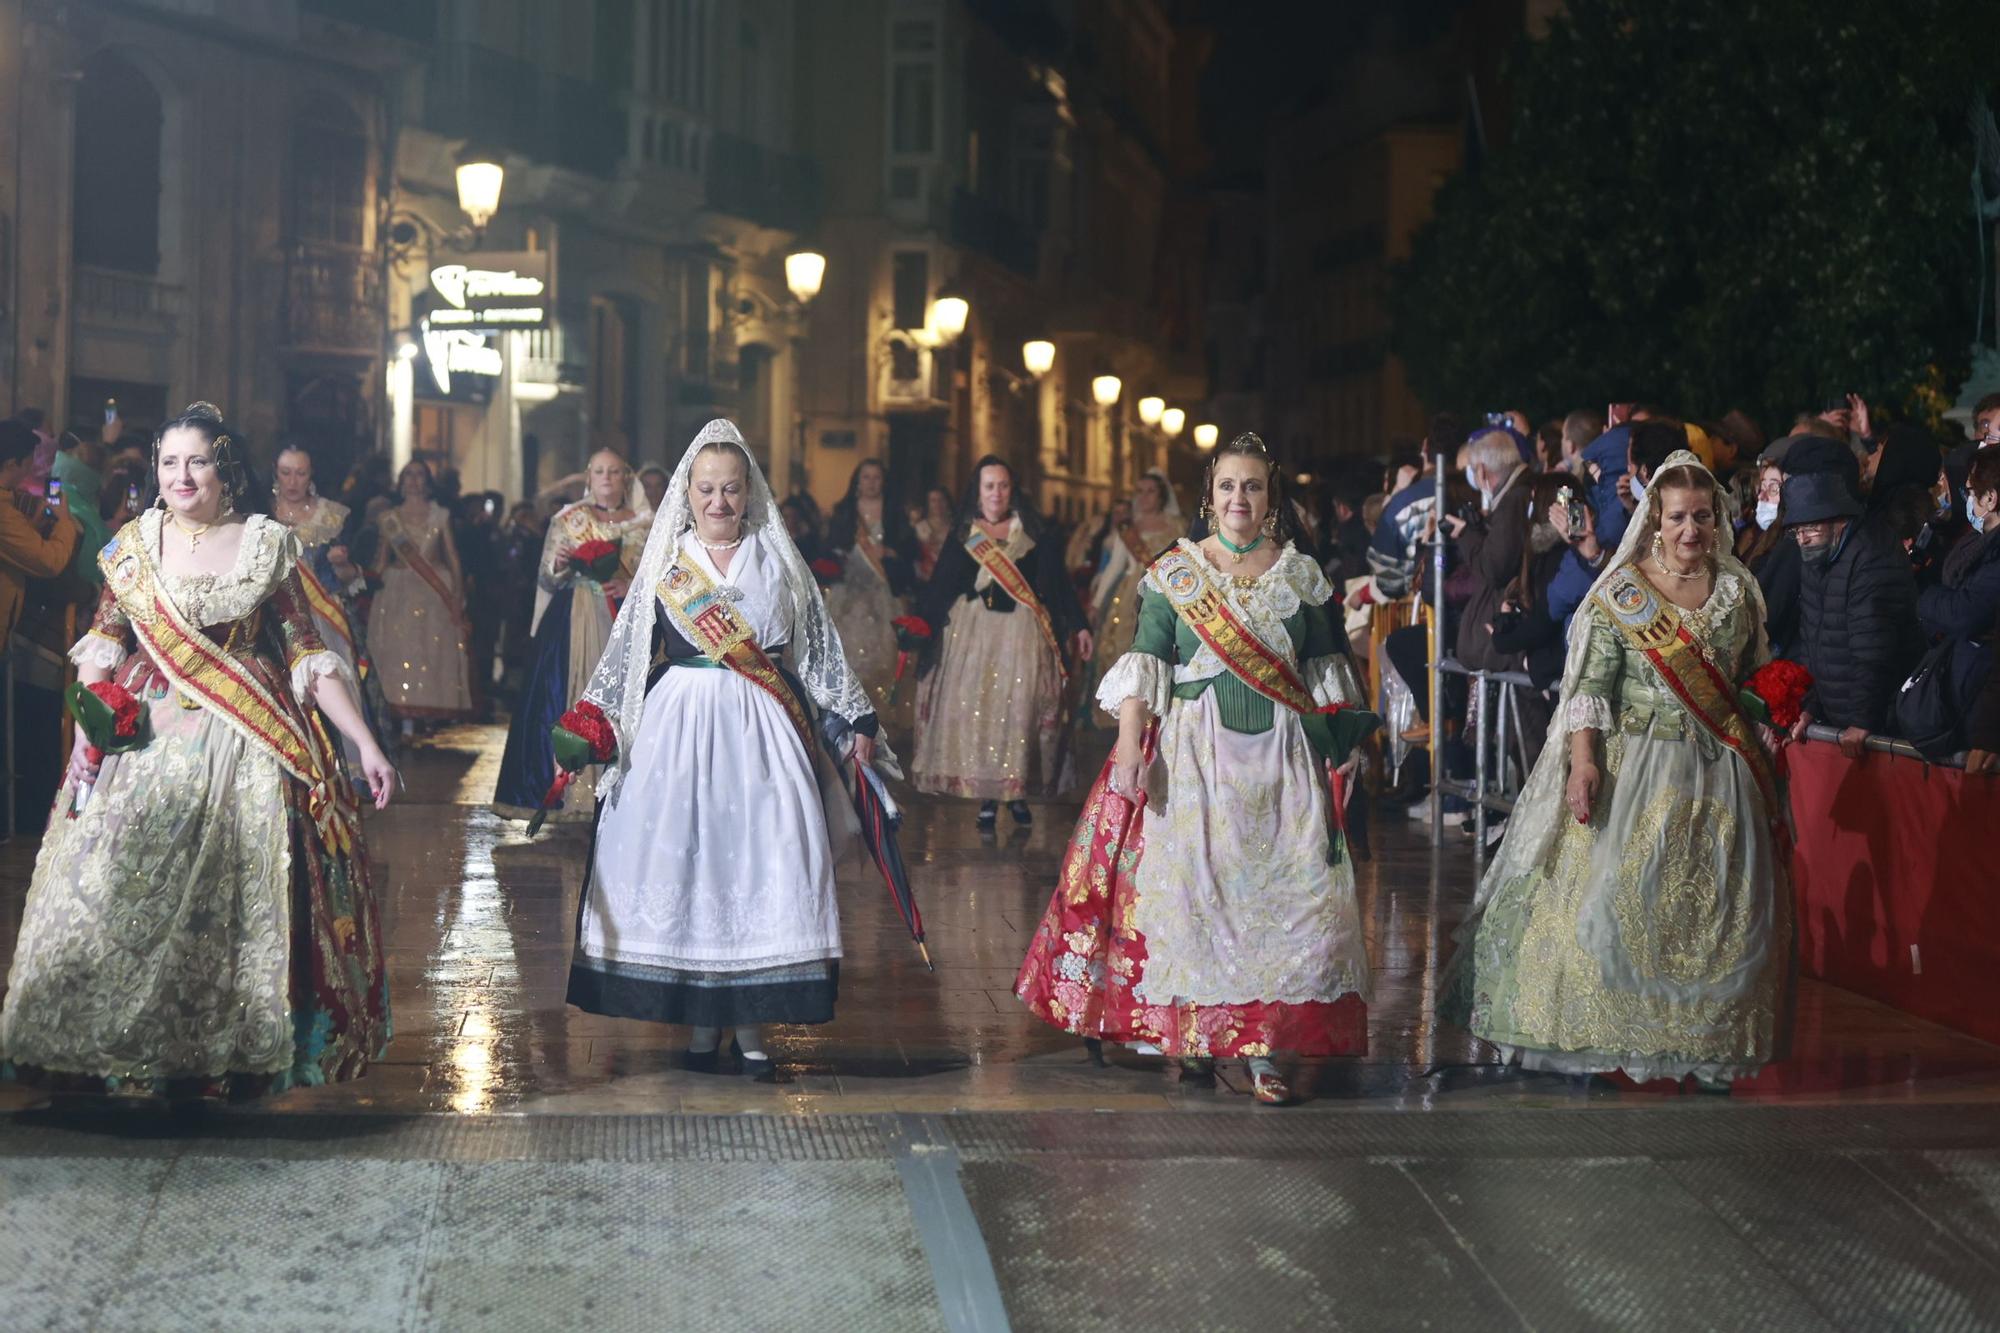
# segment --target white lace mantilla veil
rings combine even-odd
[[[746,550],[741,552],[774,563],[793,607],[792,666],[815,705],[853,722],[875,710],[846,660],[842,646],[809,567],[784,526],[768,483],[734,423],[718,418],[709,422],[692,440],[672,476],[626,598],[583,696],[602,708],[615,730],[620,753],[598,778],[599,798],[610,797],[629,766],[643,713],[657,611],[656,588],[679,553],[681,537],[695,525],[688,489],[693,460],[706,446],[719,443],[734,446],[744,460],[748,488],[743,523]],[[877,737],[876,768],[895,773],[895,760],[883,737]]]
[[[1175,487],[1163,469],[1155,467],[1146,470],[1142,475],[1157,480],[1163,489],[1165,498],[1162,516],[1181,522],[1184,517]]]
[[[1481,881],[1471,914],[1458,933],[1461,946],[1470,942],[1480,914],[1500,887],[1542,865],[1569,815],[1564,799],[1569,770],[1568,709],[1586,659],[1589,634],[1582,620],[1599,594],[1621,570],[1643,558],[1659,528],[1660,490],[1648,487],[1644,514],[1628,525],[1620,545],[1579,606],[1572,623],[1559,698],[1540,757],[1515,804],[1501,848]],[[1665,460],[1658,473],[1686,467],[1709,477],[1717,502],[1717,578],[1735,576],[1750,603],[1756,638],[1754,661],[1768,658],[1765,602],[1755,578],[1734,554],[1731,538],[1735,530],[1736,506],[1731,493],[1691,451],[1676,451]]]

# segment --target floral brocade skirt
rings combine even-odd
[[[1262,774],[1264,786],[1279,794],[1271,806],[1235,809],[1229,785],[1210,786],[1185,749],[1215,724],[1205,708],[1177,704],[1166,726],[1170,781],[1183,784],[1157,813],[1109,790],[1110,761],[1092,786],[1064,859],[1056,888],[1017,976],[1015,992],[1038,1018],[1078,1036],[1155,1047],[1171,1057],[1251,1057],[1283,1052],[1304,1056],[1359,1054],[1367,1051],[1367,964],[1349,864],[1326,865],[1327,835],[1295,837],[1293,849],[1254,859],[1223,851],[1224,863],[1263,880],[1259,888],[1218,868],[1197,844],[1208,830],[1244,835],[1243,821],[1284,820],[1283,805],[1302,820],[1325,815],[1305,798],[1302,780],[1312,773],[1300,734],[1299,774]],[[1269,734],[1239,740],[1291,753],[1291,737]],[[1181,929],[1168,926],[1164,914],[1184,919]]]
[[[206,708],[188,709],[142,656],[119,671],[119,682],[148,701],[153,738],[139,751],[106,757],[86,806],[73,820],[70,784],[61,789],[33,871],[0,1023],[0,1060],[8,1077],[62,1091],[237,1098],[361,1076],[390,1039],[389,1004],[380,930],[363,845],[331,846],[308,812],[305,788]],[[275,695],[289,700],[289,685],[273,665],[259,658],[252,666]]]

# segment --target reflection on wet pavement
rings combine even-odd
[[[684,1030],[581,1013],[563,1003],[573,917],[588,833],[575,827],[547,830],[534,841],[484,808],[503,735],[497,727],[463,727],[443,733],[410,756],[406,797],[367,825],[386,930],[396,1033],[388,1053],[363,1081],[290,1093],[268,1104],[272,1111],[348,1110],[601,1113],[1130,1109],[1183,1110],[1252,1109],[1240,1071],[1225,1064],[1215,1089],[1182,1088],[1164,1061],[1115,1050],[1106,1069],[1091,1067],[1077,1041],[1031,1020],[1010,992],[1016,968],[1049,894],[1076,805],[1038,803],[1034,828],[982,840],[969,803],[910,795],[903,840],[938,971],[926,972],[872,869],[849,863],[839,874],[845,955],[837,1020],[822,1027],[771,1029],[766,1044],[780,1065],[776,1087],[677,1068]],[[1458,836],[1435,858],[1414,828],[1378,821],[1375,859],[1357,867],[1377,985],[1367,1057],[1310,1063],[1297,1079],[1319,1109],[1662,1104],[1667,1098],[1503,1070],[1488,1047],[1433,1019],[1434,969],[1472,891],[1470,844]],[[2000,1098],[2000,1049],[1810,981],[1802,988],[1795,1056],[1728,1100],[1956,1100]],[[0,959],[10,954],[35,847],[25,838],[0,851]],[[27,1100],[19,1090],[0,1089],[0,1110]]]

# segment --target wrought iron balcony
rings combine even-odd
[[[295,349],[371,356],[380,355],[385,335],[386,310],[382,297],[381,273],[373,257],[365,253],[298,246],[286,255],[283,295],[283,326],[288,345]]]

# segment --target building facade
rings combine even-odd
[[[374,452],[455,471],[463,488],[516,496],[561,486],[597,447],[664,462],[712,415],[737,419],[779,488],[834,499],[861,458],[883,458],[912,502],[931,483],[960,487],[980,454],[1008,457],[1062,514],[1098,510],[1175,451],[1136,411],[1148,395],[1200,412],[1203,206],[1188,186],[1198,43],[1163,0],[841,0],[407,0],[0,0],[0,67],[16,100],[0,124],[0,406],[91,429],[113,398],[133,431],[146,430],[194,397],[218,401],[250,434],[266,462],[282,438],[310,446],[324,480]],[[476,225],[460,207],[456,171],[471,156],[504,168],[497,210]],[[807,246],[827,257],[823,291],[803,305],[786,284],[785,256]],[[940,295],[963,299],[963,332],[933,328]],[[1056,347],[1049,370],[1030,374],[1021,347],[1036,338]],[[1108,404],[1092,388],[1107,375],[1121,382]]]
[[[853,0],[801,10],[803,40],[815,57],[800,68],[804,139],[825,180],[824,209],[812,239],[828,260],[824,292],[812,308],[802,370],[806,480],[822,504],[839,497],[860,460],[885,460],[898,493],[913,504],[933,484],[958,492],[979,457],[993,453],[1012,463],[1047,507],[1066,519],[1101,510],[1143,470],[1168,460],[1167,436],[1137,420],[1137,400],[1148,395],[1190,403],[1201,396],[1198,248],[1199,221],[1179,206],[1177,172],[1192,119],[1173,106],[1177,71],[1193,51],[1158,0],[1108,0],[1090,6],[962,0]],[[963,333],[935,327],[940,297],[965,301]],[[1023,344],[1036,340],[1054,344],[1053,364],[1038,376],[1024,363]],[[1100,404],[1092,385],[1106,375],[1120,380],[1117,400]]]
[[[111,4],[0,1],[0,74],[13,100],[0,124],[0,401],[9,412],[39,407],[53,424],[95,431],[109,399],[138,433],[200,397],[221,404],[267,458],[281,432],[309,442],[335,473],[377,441],[385,349],[378,224],[395,71],[407,54],[402,38],[355,43],[301,4],[220,0]]]

